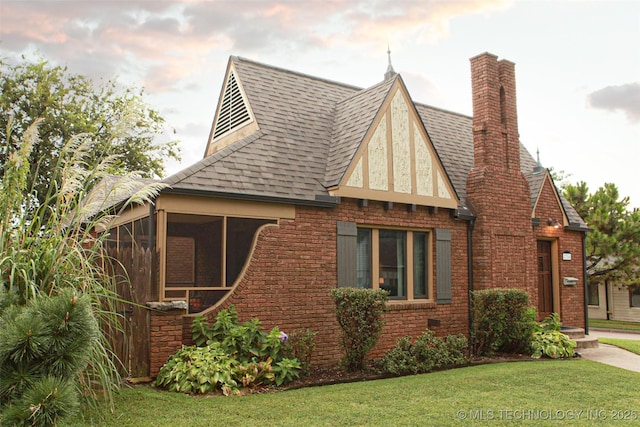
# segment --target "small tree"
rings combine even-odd
[[[336,305],[336,317],[342,330],[341,343],[345,355],[341,362],[345,369],[349,371],[356,371],[364,369],[366,356],[376,344],[381,334],[384,324],[383,314],[388,297],[388,293],[381,289],[376,290],[351,288],[339,288],[331,290],[331,295]]]
[[[629,210],[629,197],[621,198],[618,190],[615,184],[607,183],[591,195],[585,182],[580,182],[575,185],[567,185],[564,194],[593,231],[587,233],[586,245],[587,272],[590,283],[601,283],[607,280],[612,280],[622,284],[632,285],[640,283],[640,209]]]

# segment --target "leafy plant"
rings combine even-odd
[[[220,311],[212,325],[208,325],[203,316],[196,316],[192,324],[192,334],[197,346],[191,347],[184,347],[170,358],[162,368],[156,379],[156,385],[177,392],[206,394],[217,390],[226,395],[238,392],[238,387],[254,387],[265,384],[274,384],[278,386],[291,381],[299,376],[301,367],[297,360],[284,357],[283,335],[277,326],[267,333],[262,330],[259,320],[254,319],[239,325],[237,312],[234,305]]]
[[[204,394],[216,392],[220,392],[225,395],[235,394],[239,392],[237,382],[234,378],[237,366],[237,361],[224,352],[217,344],[203,347],[191,346],[184,346],[168,359],[159,372],[155,381],[156,385],[172,391],[185,393]]]
[[[465,364],[468,360],[465,354],[468,344],[465,335],[451,335],[443,339],[435,336],[434,332],[427,329],[412,344],[410,336],[405,336],[399,339],[396,345],[381,358],[378,364],[382,372],[398,375],[425,373],[441,367]]]
[[[378,341],[384,325],[383,314],[388,297],[388,293],[384,290],[380,289],[337,288],[330,291],[336,306],[336,317],[342,330],[341,339],[341,345],[345,353],[342,364],[347,371],[355,371],[362,370],[365,366],[365,358]]]
[[[553,313],[547,317],[540,323],[536,325],[531,344],[533,358],[540,358],[544,356],[552,358],[562,358],[573,357],[575,352],[576,342],[568,337],[567,335],[560,332],[561,328],[561,324],[557,313]]]
[[[284,352],[291,358],[297,359],[300,363],[301,374],[305,375],[310,372],[312,354],[315,349],[315,337],[317,333],[309,329],[299,329],[293,331],[288,335],[288,339],[284,346]]]
[[[196,316],[192,324],[192,337],[198,346],[209,345],[216,342],[227,354],[232,355],[239,361],[248,362],[255,358],[263,358],[270,357],[278,362],[282,357],[283,345],[279,328],[275,327],[268,333],[263,332],[259,319],[253,319],[242,324],[238,324],[238,316],[236,306],[232,305],[228,308],[219,312],[214,323],[210,327],[202,315]]]
[[[277,386],[290,382],[299,377],[301,369],[301,363],[296,359],[292,359],[284,358],[276,363],[273,369],[275,375],[274,382]]]
[[[529,351],[532,334],[536,324],[535,319],[535,309],[529,307],[529,297],[527,293],[518,289],[493,288],[485,290],[473,291],[474,300],[473,311],[474,326],[473,330],[474,348],[476,354],[485,355],[490,355],[496,352],[513,353],[525,353]]]

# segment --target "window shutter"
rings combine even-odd
[[[436,241],[436,282],[437,304],[450,304],[452,301],[451,276],[451,234],[449,229],[435,229]]]
[[[338,287],[355,287],[357,282],[357,268],[356,264],[357,256],[357,225],[353,222],[345,222],[337,221],[337,283]]]

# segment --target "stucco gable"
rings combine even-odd
[[[392,202],[451,208],[456,208],[459,202],[455,191],[401,78],[398,76],[386,84],[388,88],[384,98],[376,108],[377,113],[359,142],[359,146],[338,185],[330,189],[332,195]]]

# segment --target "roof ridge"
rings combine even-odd
[[[281,67],[268,64],[243,57],[234,55],[230,57],[235,60],[246,62],[265,68],[269,68],[281,72],[311,79],[350,89],[362,90],[362,87],[340,82],[330,79],[316,76],[306,73],[292,70]]]
[[[346,102],[364,94],[369,91],[376,89],[380,86],[387,84],[391,87],[399,77],[401,75],[397,74],[391,79],[384,80],[366,88],[361,89],[358,91],[351,94],[347,97],[337,102],[336,106],[340,105]]]
[[[445,113],[451,114],[462,117],[470,119],[474,119],[472,115],[465,114],[447,109],[427,104],[421,102],[417,102],[412,100],[415,105],[418,106],[427,108]]]

